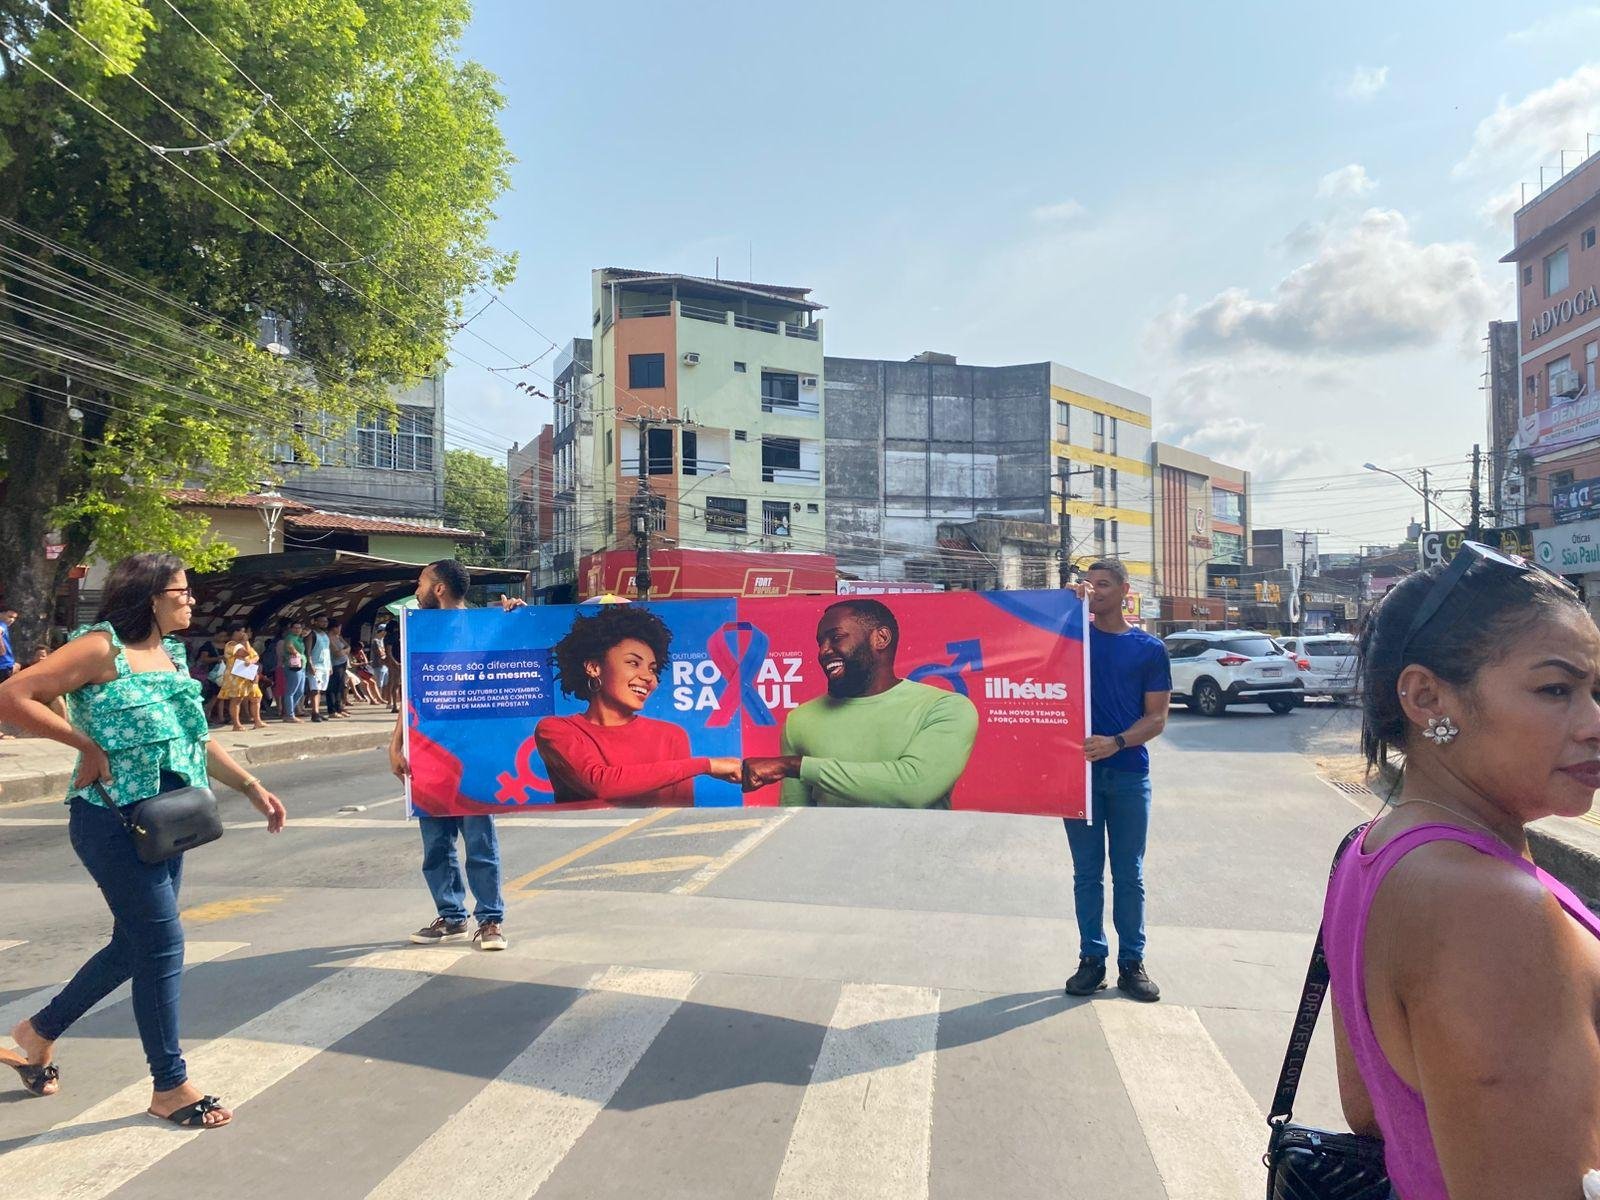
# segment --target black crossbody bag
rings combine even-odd
[[[1264,1160],[1268,1173],[1267,1200],[1389,1200],[1392,1193],[1384,1159],[1384,1144],[1380,1138],[1317,1129],[1292,1123],[1292,1108],[1319,1013],[1330,982],[1321,929],[1319,929],[1268,1121],[1272,1133]],[[1363,825],[1346,836],[1335,856],[1334,866],[1364,829]]]
[[[140,861],[147,864],[159,863],[222,837],[223,829],[216,797],[207,786],[188,786],[166,791],[126,806],[117,806],[103,785],[96,781],[95,786],[102,799],[119,817],[132,837],[136,854]]]

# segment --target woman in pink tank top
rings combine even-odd
[[[1600,781],[1600,633],[1579,598],[1564,582],[1496,552],[1467,544],[1449,566],[1414,575],[1391,591],[1369,621],[1360,642],[1366,691],[1362,740],[1369,766],[1398,783],[1391,806],[1344,854],[1329,885],[1324,918],[1341,1096],[1352,1129],[1384,1138],[1390,1180],[1403,1200],[1580,1200],[1583,1174],[1600,1163],[1600,923],[1572,893],[1531,863],[1524,826],[1542,817],[1586,814]]]

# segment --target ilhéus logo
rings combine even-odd
[[[1064,701],[1069,700],[1069,689],[1067,683],[1038,680],[1029,677],[1019,680],[1007,677],[991,677],[984,680],[984,697],[991,700]]]

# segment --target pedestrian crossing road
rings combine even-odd
[[[1149,862],[1151,969],[1166,991],[1162,1005],[1136,1005],[1112,991],[1078,1001],[1059,992],[1076,956],[1069,864],[1060,825],[1034,819],[937,814],[773,810],[586,814],[579,823],[504,821],[509,951],[409,947],[403,936],[431,915],[398,805],[385,808],[376,754],[282,768],[269,780],[303,819],[278,839],[242,827],[186,864],[185,1051],[192,1079],[236,1108],[228,1130],[181,1131],[143,1115],[149,1091],[126,989],[108,998],[60,1043],[63,1093],[44,1100],[0,1089],[0,1194],[21,1200],[169,1197],[218,1187],[249,1197],[638,1197],[915,1200],[981,1196],[1246,1197],[1262,1191],[1267,1102],[1313,931],[1326,853],[1359,814],[1288,755],[1260,755],[1250,768],[1283,776],[1269,800],[1243,787],[1227,755],[1167,746],[1157,762],[1158,821]],[[109,922],[55,824],[59,809],[16,806],[0,817],[0,1032],[37,1007],[104,936]],[[1318,1037],[1300,1116],[1338,1125],[1327,1037]],[[365,786],[374,809],[345,819],[335,811]]]

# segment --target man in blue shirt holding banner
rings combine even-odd
[[[1113,883],[1113,922],[1118,940],[1118,988],[1132,999],[1154,1003],[1161,993],[1144,969],[1145,942],[1143,864],[1151,805],[1148,743],[1164,731],[1171,692],[1170,664],[1162,641],[1126,622],[1124,605],[1129,592],[1129,575],[1122,563],[1112,560],[1092,563],[1079,593],[1087,596],[1090,614],[1091,736],[1085,740],[1085,755],[1092,764],[1091,820],[1066,819],[1065,824],[1074,867],[1074,899],[1080,938],[1080,967],[1064,986],[1067,995],[1088,996],[1105,987],[1108,947],[1104,926],[1104,874],[1108,849]]]

